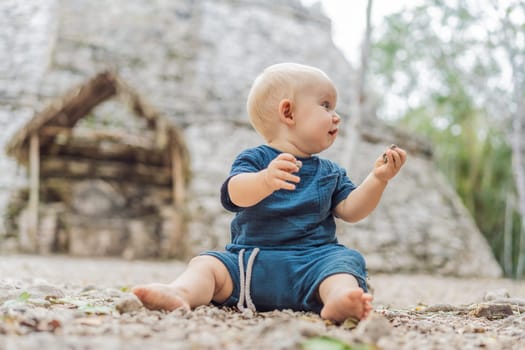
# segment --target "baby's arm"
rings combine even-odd
[[[255,173],[241,173],[234,176],[228,181],[228,191],[231,201],[236,205],[240,207],[249,207],[255,205],[278,189],[295,190],[295,183],[299,182],[300,178],[292,173],[299,171],[300,164],[293,155],[287,153],[283,153],[271,161],[267,168]]]
[[[334,214],[338,217],[348,222],[356,222],[368,216],[376,207],[389,180],[397,174],[406,161],[406,152],[402,149],[398,147],[392,147],[385,152],[386,158],[382,156],[377,158],[373,171],[367,177],[356,189],[351,192],[347,198],[339,203],[334,210]]]

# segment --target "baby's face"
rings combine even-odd
[[[331,80],[320,78],[305,86],[297,95],[295,101],[295,126],[291,131],[292,137],[298,149],[306,156],[319,153],[331,146],[337,137],[339,124],[341,119],[335,111],[337,100],[337,91]]]

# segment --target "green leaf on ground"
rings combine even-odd
[[[1,306],[9,308],[14,308],[19,307],[22,305],[28,304],[30,300],[31,296],[31,294],[25,291],[24,290],[16,299],[12,299],[4,301],[1,305]]]
[[[54,303],[66,304],[70,304],[76,306],[78,310],[87,314],[110,314],[117,310],[114,305],[97,305],[92,303],[88,301],[76,299],[69,297],[66,297],[55,300]]]
[[[321,336],[308,339],[301,344],[303,350],[375,350],[375,347],[365,344],[352,345],[331,337]]]
[[[31,294],[25,291],[18,296],[17,301],[22,302],[26,302],[31,298]]]
[[[360,321],[356,318],[350,317],[343,322],[341,326],[344,329],[352,329],[356,328]]]

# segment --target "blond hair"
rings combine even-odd
[[[276,122],[279,117],[279,103],[284,99],[294,100],[296,94],[313,82],[317,82],[321,79],[325,79],[331,82],[327,75],[319,69],[305,65],[293,63],[281,63],[267,67],[254,81],[250,90],[247,101],[247,110],[251,123],[258,133],[262,135],[266,140],[271,139],[274,135]]]

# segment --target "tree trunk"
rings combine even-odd
[[[521,225],[520,229],[519,250],[516,274],[518,278],[522,278],[525,270],[525,166],[523,152],[523,145],[521,140],[523,133],[523,119],[525,119],[525,112],[524,89],[518,77],[521,73],[517,71],[516,61],[513,59],[514,83],[514,96],[516,104],[516,110],[513,116],[511,137],[512,159],[512,170],[518,197],[518,208],[520,216]]]
[[[502,21],[505,38],[504,44],[512,71],[513,97],[516,108],[512,113],[512,128],[510,133],[512,154],[512,170],[515,186],[517,193],[517,205],[521,221],[520,230],[518,259],[516,267],[516,277],[519,278],[523,277],[525,270],[525,174],[524,145],[521,140],[523,134],[525,115],[525,74],[523,70],[523,50],[516,46],[514,38],[515,28],[509,17],[511,12],[507,11]]]
[[[513,265],[512,258],[513,254],[512,249],[512,245],[513,219],[513,215],[515,211],[514,197],[511,191],[507,190],[506,204],[505,209],[504,234],[503,242],[503,246],[502,263],[505,275],[510,277],[513,273]]]
[[[522,95],[521,101],[517,101],[518,107],[513,119],[512,140],[512,166],[516,188],[518,196],[518,207],[521,223],[519,245],[519,252],[517,265],[516,276],[519,278],[523,277],[525,269],[525,167],[523,153],[523,146],[521,142],[521,138],[523,127],[522,119],[525,111],[524,104]]]
[[[371,30],[372,32],[371,16],[373,0],[368,0],[366,16],[366,27],[361,49],[360,67],[357,75],[356,90],[352,100],[351,113],[349,120],[345,128],[345,145],[343,150],[341,163],[346,169],[350,169],[352,165],[355,153],[357,152],[357,146],[359,139],[359,132],[361,121],[363,117],[363,107],[365,103],[366,97],[365,89],[366,85],[366,78],[368,70],[368,62],[370,54]]]

